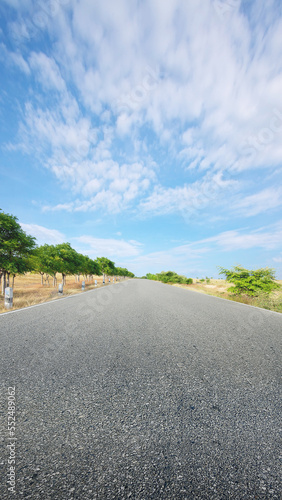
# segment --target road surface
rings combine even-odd
[[[132,280],[24,310],[0,315],[1,345],[1,475],[0,498],[51,499],[214,499],[281,499],[279,425],[281,421],[281,347],[282,315],[223,300],[159,283],[143,280]],[[13,429],[13,410],[8,424],[8,400],[10,409],[15,409],[15,435]],[[15,478],[16,495],[11,489]]]

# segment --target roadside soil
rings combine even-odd
[[[41,285],[41,274],[26,273],[28,274],[21,276],[16,276],[13,291],[13,306],[12,310],[18,309],[57,299],[62,297],[62,295],[58,293],[58,285],[62,282],[62,278],[61,274],[57,273],[57,285],[53,288],[53,279],[49,276],[49,281]],[[88,290],[110,285],[107,278],[104,286],[103,284],[103,276],[93,276],[90,281],[86,280],[80,275],[80,282],[76,282],[75,276],[67,276],[66,283],[63,288],[63,295],[64,296],[82,293],[82,281],[85,281],[85,290]],[[0,295],[0,313],[7,312],[4,306],[4,296]],[[95,286],[95,278],[97,281],[97,286]]]

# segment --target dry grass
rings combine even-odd
[[[196,291],[197,292],[203,293],[238,302],[274,311],[282,313],[282,280],[276,282],[280,285],[280,289],[277,290],[268,295],[269,294],[262,294],[258,297],[252,298],[244,295],[240,296],[236,296],[227,291],[228,287],[229,289],[231,284],[222,279],[211,279],[209,283],[201,282],[197,282],[197,280],[193,280],[193,284],[189,285],[173,284],[176,286]]]
[[[22,308],[57,299],[61,297],[58,293],[58,285],[62,280],[62,276],[57,273],[57,285],[54,289],[52,278],[49,278],[49,284],[47,283],[41,286],[41,276],[37,274],[28,273],[23,276],[16,276],[13,291],[14,298],[13,303],[13,310]],[[81,286],[82,281],[84,278],[80,277],[80,282],[76,284],[74,276],[68,276],[66,279],[66,285],[64,285],[64,291],[63,296],[71,295],[75,294],[82,293]],[[102,282],[104,277],[95,275],[91,281],[85,281],[85,291],[103,286]],[[1,299],[0,308],[0,314],[7,311],[4,306],[4,297],[0,295]],[[97,279],[97,287],[95,287],[94,280]],[[105,286],[109,284],[107,280]]]

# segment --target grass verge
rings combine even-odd
[[[191,285],[177,284],[172,285],[179,287],[210,295],[245,304],[270,310],[277,312],[282,313],[282,280],[276,282],[280,285],[280,289],[274,291],[270,294],[261,294],[257,297],[249,297],[245,295],[237,296],[227,291],[228,287],[229,289],[231,284],[222,279],[218,280],[212,280],[211,278],[210,283],[200,282],[195,282]]]

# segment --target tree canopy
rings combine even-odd
[[[7,214],[0,210],[0,269],[3,274],[21,274],[30,270],[30,262],[29,257],[32,253],[35,247],[35,238],[26,234],[18,222],[17,217]]]
[[[105,257],[98,257],[96,260],[102,272],[102,273],[110,275],[118,274],[116,272],[115,263],[113,262],[109,259]]]

